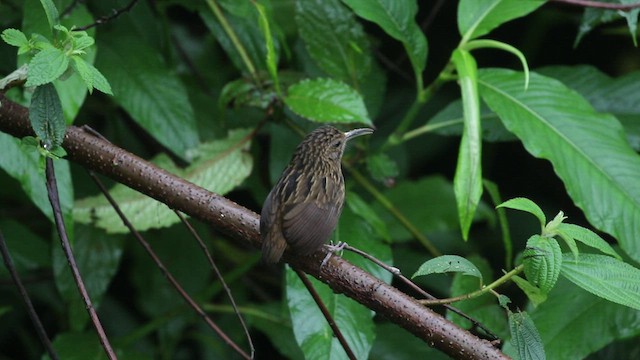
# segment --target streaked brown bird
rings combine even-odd
[[[341,160],[347,141],[357,136],[374,133],[372,128],[361,128],[343,132],[332,126],[322,126],[309,133],[298,146],[291,160],[278,181],[265,200],[261,213],[260,230],[262,241],[262,258],[265,263],[277,263],[288,246],[295,254],[307,255],[319,249],[329,237],[335,228],[343,207],[345,193],[344,180],[341,167]]]

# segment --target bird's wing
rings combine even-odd
[[[342,204],[325,204],[321,207],[316,202],[310,201],[295,204],[285,207],[282,221],[282,231],[287,243],[299,253],[304,255],[315,251],[329,238],[337,223],[342,208]]]

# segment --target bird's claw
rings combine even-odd
[[[321,264],[321,267],[323,267],[332,255],[343,250],[347,245],[347,243],[341,241],[336,244],[337,245],[329,244],[325,245],[328,251],[327,255],[326,255]]]

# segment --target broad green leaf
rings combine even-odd
[[[249,175],[252,167],[252,159],[248,152],[250,141],[250,133],[246,130],[231,131],[227,138],[209,143],[204,143],[191,155],[198,159],[184,170],[177,168],[173,162],[165,155],[160,155],[154,159],[154,163],[162,168],[186,179],[213,192],[223,195],[237,186]],[[160,228],[169,226],[180,221],[176,215],[167,206],[129,188],[118,183],[110,192],[122,210],[137,229],[141,231],[153,228]],[[92,223],[110,233],[121,233],[129,231],[102,195],[98,195],[77,201],[73,211],[79,223]]]
[[[451,57],[458,73],[458,79],[461,89],[463,105],[464,123],[464,129],[460,145],[459,153],[454,181],[454,186],[463,240],[467,240],[470,227],[483,190],[482,183],[482,173],[481,160],[482,150],[480,114],[480,104],[477,86],[477,65],[470,53],[464,50],[456,49]]]
[[[518,276],[514,276],[512,279],[515,284],[526,294],[528,299],[530,300],[534,307],[538,306],[547,300],[548,294],[541,291],[540,288],[536,287],[526,280]]]
[[[520,138],[526,148],[532,155],[551,161],[557,174],[562,180],[575,204],[583,210],[590,223],[601,230],[610,233],[618,239],[622,248],[636,260],[640,259],[640,241],[636,236],[640,231],[640,184],[637,180],[640,176],[640,158],[627,143],[621,125],[612,116],[598,113],[581,97],[557,81],[532,73],[529,89],[524,91],[521,84],[522,74],[507,70],[490,69],[479,71],[479,83],[481,95],[487,104],[499,115],[506,127]]]
[[[57,9],[53,1],[54,0],[40,0],[41,5],[44,9],[49,25],[52,28],[59,23],[59,14]]]
[[[461,0],[458,6],[458,28],[462,38],[461,43],[465,43],[473,39],[484,35],[506,22],[526,15],[535,10],[546,2],[544,0]]]
[[[426,65],[428,50],[427,40],[415,20],[418,9],[416,0],[341,0],[346,4],[359,16],[375,23],[379,26],[390,36],[403,43],[404,48],[408,55],[413,68],[416,79],[421,84],[422,73]]]
[[[558,232],[581,242],[584,244],[597,249],[608,255],[611,255],[619,260],[623,260],[621,258],[609,244],[597,234],[586,228],[572,224],[562,223],[558,228]]]
[[[37,87],[32,96],[29,111],[29,117],[31,125],[35,133],[43,143],[46,150],[50,150],[61,145],[64,139],[64,135],[66,131],[66,126],[63,115],[60,100],[54,86],[50,83]]]
[[[28,224],[22,224],[8,218],[5,218],[0,221],[0,229],[3,235],[12,260],[19,274],[24,274],[30,271],[41,269],[51,269],[51,242],[45,240],[30,229]],[[0,276],[9,279],[8,271],[4,264],[0,268]]]
[[[286,297],[292,321],[295,337],[304,354],[306,359],[343,359],[346,355],[333,334],[317,306],[296,274],[287,266],[286,271]],[[375,337],[372,311],[344,295],[336,294],[326,285],[315,279],[309,278],[320,295],[355,354],[357,358],[367,358]],[[345,208],[335,235],[332,239],[339,239],[361,249],[367,248],[367,252],[386,263],[390,263],[390,250],[388,246],[383,245],[363,220],[352,213],[349,208]],[[359,256],[345,252],[344,257],[357,266],[361,267],[387,282],[391,281],[391,275],[370,262]]]
[[[88,293],[94,306],[98,308],[107,289],[118,269],[124,246],[124,237],[107,236],[104,232],[92,227],[79,225],[75,227],[75,239],[73,249],[77,264]],[[82,330],[89,319],[84,302],[81,297],[70,270],[69,265],[60,245],[56,241],[52,256],[54,276],[57,289],[68,306],[69,323],[72,329],[76,331]]]
[[[455,255],[444,255],[429,260],[423,263],[412,276],[413,279],[417,276],[422,276],[437,273],[446,273],[453,272],[476,277],[482,280],[482,275],[476,266],[468,260],[462,257]]]
[[[416,337],[406,330],[393,323],[385,321],[386,322],[376,322],[376,339],[372,350],[370,359],[383,360],[413,360],[418,359],[441,360],[450,360],[451,358],[440,350],[426,346],[424,342]],[[401,345],[402,351],[398,350]]]
[[[22,47],[26,47],[30,44],[24,33],[19,30],[11,28],[8,28],[3,31],[0,37],[8,44],[14,46],[22,48]]]
[[[549,238],[538,235],[533,235],[528,239],[525,251],[523,253],[523,258],[524,270],[528,281],[539,288],[545,295],[551,290],[557,281],[562,265],[562,253],[558,242],[553,238]]]
[[[623,18],[625,19],[634,45],[637,47],[637,27],[638,17],[640,13],[640,9],[633,9],[626,11],[621,11],[598,8],[585,8],[583,14],[576,38],[574,43],[574,47],[578,46],[582,38],[598,26],[619,20]],[[636,0],[604,0],[601,2],[611,2],[621,4],[636,4]]]
[[[63,51],[57,48],[49,47],[37,53],[29,63],[28,76],[25,86],[37,86],[49,83],[57,79],[67,70],[69,63],[69,59]]]
[[[350,85],[358,91],[362,87],[361,83],[371,70],[373,58],[370,52],[369,41],[361,26],[355,19],[352,13],[338,0],[301,0],[296,2],[296,14],[295,19],[302,39],[310,56],[318,66],[327,74]]]
[[[530,316],[535,323],[543,342],[546,354],[549,359],[585,359],[590,354],[617,340],[633,338],[640,335],[640,329],[637,324],[640,320],[640,311],[604,300],[583,290],[562,277],[549,295],[548,300],[530,311]],[[507,342],[504,348],[505,352],[510,355],[514,354],[512,343]],[[567,262],[573,261],[573,257],[568,253]]]
[[[470,316],[481,323],[488,328],[499,337],[503,338],[507,336],[508,332],[507,320],[503,309],[501,308],[492,294],[487,293],[475,298],[455,302],[455,308]],[[477,278],[473,276],[467,276],[463,273],[455,273],[451,284],[449,297],[455,297],[471,293],[479,289],[480,284]],[[472,255],[467,258],[480,272],[484,283],[490,283],[493,279],[493,274],[491,266],[487,260],[479,256]],[[465,329],[469,329],[473,326],[470,321],[447,309],[447,318]]]
[[[497,206],[497,208],[508,208],[528,212],[535,216],[539,221],[541,226],[541,230],[545,228],[546,224],[546,217],[541,208],[537,204],[530,200],[526,198],[514,198],[509,200],[508,200]]]
[[[343,123],[360,123],[372,125],[371,119],[369,119],[362,97],[352,88],[346,84],[332,79],[322,78],[304,80],[289,87],[287,96],[284,99],[287,106],[295,113],[316,122]]]
[[[564,261],[562,265],[562,275],[580,287],[598,296],[613,302],[627,306],[640,311],[640,270],[626,263],[609,256],[583,253],[579,256],[577,262],[573,257],[568,254],[564,254]]]
[[[143,39],[128,35],[118,36],[114,33],[109,33],[110,37],[105,36],[99,38],[100,56],[97,60],[96,66],[100,68],[111,84],[115,100],[132,116],[135,121],[161,143],[181,157],[185,159],[187,150],[196,146],[198,138],[194,114],[184,86],[176,74],[172,73],[153,48],[146,44]],[[97,84],[94,76],[94,87]]]
[[[614,114],[625,128],[627,139],[636,151],[640,151],[640,71],[632,72],[616,78],[612,78],[591,65],[578,65],[576,66],[554,66],[537,69],[542,75],[549,76],[561,81],[568,87],[578,92],[587,99],[597,111]]]
[[[34,147],[25,148],[21,143],[21,141],[7,134],[0,132],[0,149],[2,149],[2,156],[0,156],[0,167],[12,177],[17,180],[25,193],[41,212],[53,222],[53,214],[45,186],[45,176],[40,166],[40,155]],[[68,161],[55,161],[55,168],[56,179],[58,183],[58,187],[61,206],[67,226],[72,222],[71,212],[73,207],[73,188]]]
[[[71,359],[104,360],[108,359],[104,349],[101,345],[98,337],[95,331],[88,330],[84,333],[78,332],[68,332],[60,333],[53,339],[52,344],[57,354],[60,359]],[[47,356],[43,356],[43,359],[47,360],[51,359]]]
[[[509,323],[511,335],[512,336],[511,341],[513,345],[517,350],[518,358],[521,360],[542,360],[546,359],[545,350],[539,333],[534,323],[530,317],[526,312],[516,312],[518,313],[509,312]]]

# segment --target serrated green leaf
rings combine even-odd
[[[479,71],[479,83],[481,95],[485,101],[500,117],[508,129],[519,137],[527,150],[534,156],[550,160],[556,173],[563,181],[568,193],[576,205],[582,209],[590,223],[596,227],[615,236],[625,251],[636,260],[640,260],[640,242],[636,236],[640,231],[640,188],[637,181],[640,176],[640,158],[629,145],[619,122],[610,115],[597,113],[584,99],[555,80],[532,73],[529,89],[525,92],[522,88],[522,74],[506,70],[490,69]]]
[[[78,72],[88,89],[91,94],[94,87],[99,90],[106,94],[113,95],[111,88],[108,82],[100,72],[95,67],[78,56],[72,56],[74,69]]]
[[[456,67],[462,95],[464,120],[464,127],[454,179],[454,186],[463,240],[467,240],[470,227],[483,190],[482,183],[482,173],[481,160],[482,150],[480,114],[480,104],[477,86],[477,66],[474,58],[467,51],[456,49],[452,56],[452,60]]]
[[[168,156],[160,155],[153,160],[155,164],[169,171],[211,191],[223,195],[237,186],[249,175],[252,167],[252,159],[248,151],[250,144],[250,130],[236,130],[229,133],[228,138],[203,144],[189,155],[198,159],[184,170],[178,169]],[[176,215],[167,206],[129,188],[123,185],[119,184],[109,191],[122,210],[137,229],[141,231],[153,228],[160,228],[169,226],[180,221]],[[110,233],[122,233],[128,231],[114,211],[101,194],[97,196],[78,200],[74,209],[76,220],[81,223],[92,223]]]
[[[427,40],[422,31],[415,21],[415,19],[418,9],[417,2],[413,0],[341,0],[346,4],[359,16],[375,23],[379,26],[390,36],[402,42],[411,62],[417,81],[421,84],[421,80],[422,73],[426,65],[428,50]]]
[[[258,11],[259,15],[259,24],[265,38],[266,54],[266,58],[265,60],[267,69],[270,75],[277,93],[280,94],[281,92],[279,79],[277,71],[278,55],[274,45],[274,41],[265,7],[257,2],[253,2],[254,5]]]
[[[35,133],[42,141],[45,149],[49,150],[59,146],[62,144],[66,130],[66,126],[59,97],[55,88],[52,84],[48,83],[37,87],[32,96],[29,111],[29,118],[33,129]]]
[[[482,280],[482,275],[476,266],[468,260],[462,257],[455,255],[444,255],[429,260],[423,263],[412,276],[413,279],[417,276],[422,276],[437,273],[446,273],[453,272],[476,277]]]
[[[284,99],[287,106],[295,113],[316,122],[351,123],[360,123],[372,125],[372,123],[368,116],[362,97],[352,88],[346,84],[332,79],[321,78],[304,80],[289,87],[287,96]]]
[[[572,224],[562,223],[558,228],[558,232],[581,242],[586,245],[599,250],[608,255],[610,255],[622,261],[622,259],[609,244],[596,233],[586,228]]]
[[[25,86],[37,86],[49,83],[57,79],[67,70],[69,63],[69,59],[63,51],[57,48],[51,47],[40,51],[35,55],[29,63],[28,76]]]
[[[546,0],[461,0],[458,6],[458,28],[462,38],[461,43],[465,43],[470,40],[485,35],[502,24],[516,18],[524,16],[533,11],[544,4]]]
[[[547,293],[542,292],[539,288],[533,285],[526,280],[518,276],[513,276],[512,279],[515,284],[526,294],[528,298],[535,307],[546,301],[548,297]]]
[[[626,263],[609,256],[594,254],[583,254],[579,256],[577,262],[568,254],[563,255],[565,259],[562,265],[562,275],[577,285],[593,294],[613,302],[627,306],[640,311],[640,270]]]
[[[172,72],[157,54],[156,50],[152,48],[140,38],[129,35],[109,34],[99,38],[100,57],[97,58],[96,66],[101,69],[113,89],[114,100],[128,112],[136,122],[162,144],[186,160],[186,152],[198,144],[198,137],[194,112],[189,100],[186,89],[176,74]],[[109,89],[101,76],[93,71],[93,86],[105,92]]]
[[[540,335],[529,315],[525,312],[521,312],[515,313],[509,312],[509,322],[511,334],[511,341],[516,348],[520,360],[544,360],[546,357],[544,349]]]
[[[57,25],[59,24],[59,14],[57,9],[53,1],[51,0],[40,0],[40,4],[41,3],[43,7],[50,27],[53,28]]]
[[[552,238],[543,237],[539,235],[533,235],[528,239],[525,251],[523,253],[523,258],[524,270],[528,281],[539,288],[545,295],[551,290],[557,281],[562,265],[562,253],[558,242]]]
[[[557,234],[563,239],[569,248],[575,259],[579,256],[579,250],[576,243],[575,239],[560,231]]]
[[[541,231],[546,225],[546,217],[540,207],[532,201],[526,198],[519,197],[521,198],[515,198],[508,200],[497,206],[497,208],[508,208],[528,212],[532,214],[537,217],[539,221],[541,226]]]
[[[1,35],[2,40],[4,40],[8,44],[13,46],[20,47],[28,46],[29,42],[27,38],[24,33],[19,30],[11,28],[8,28],[3,31]]]
[[[369,41],[361,26],[355,19],[352,13],[338,0],[301,0],[296,2],[296,14],[295,19],[299,30],[300,36],[303,40],[309,54],[316,64],[327,74],[349,84],[356,89],[360,88],[360,83],[371,70],[373,60],[370,51]]]

